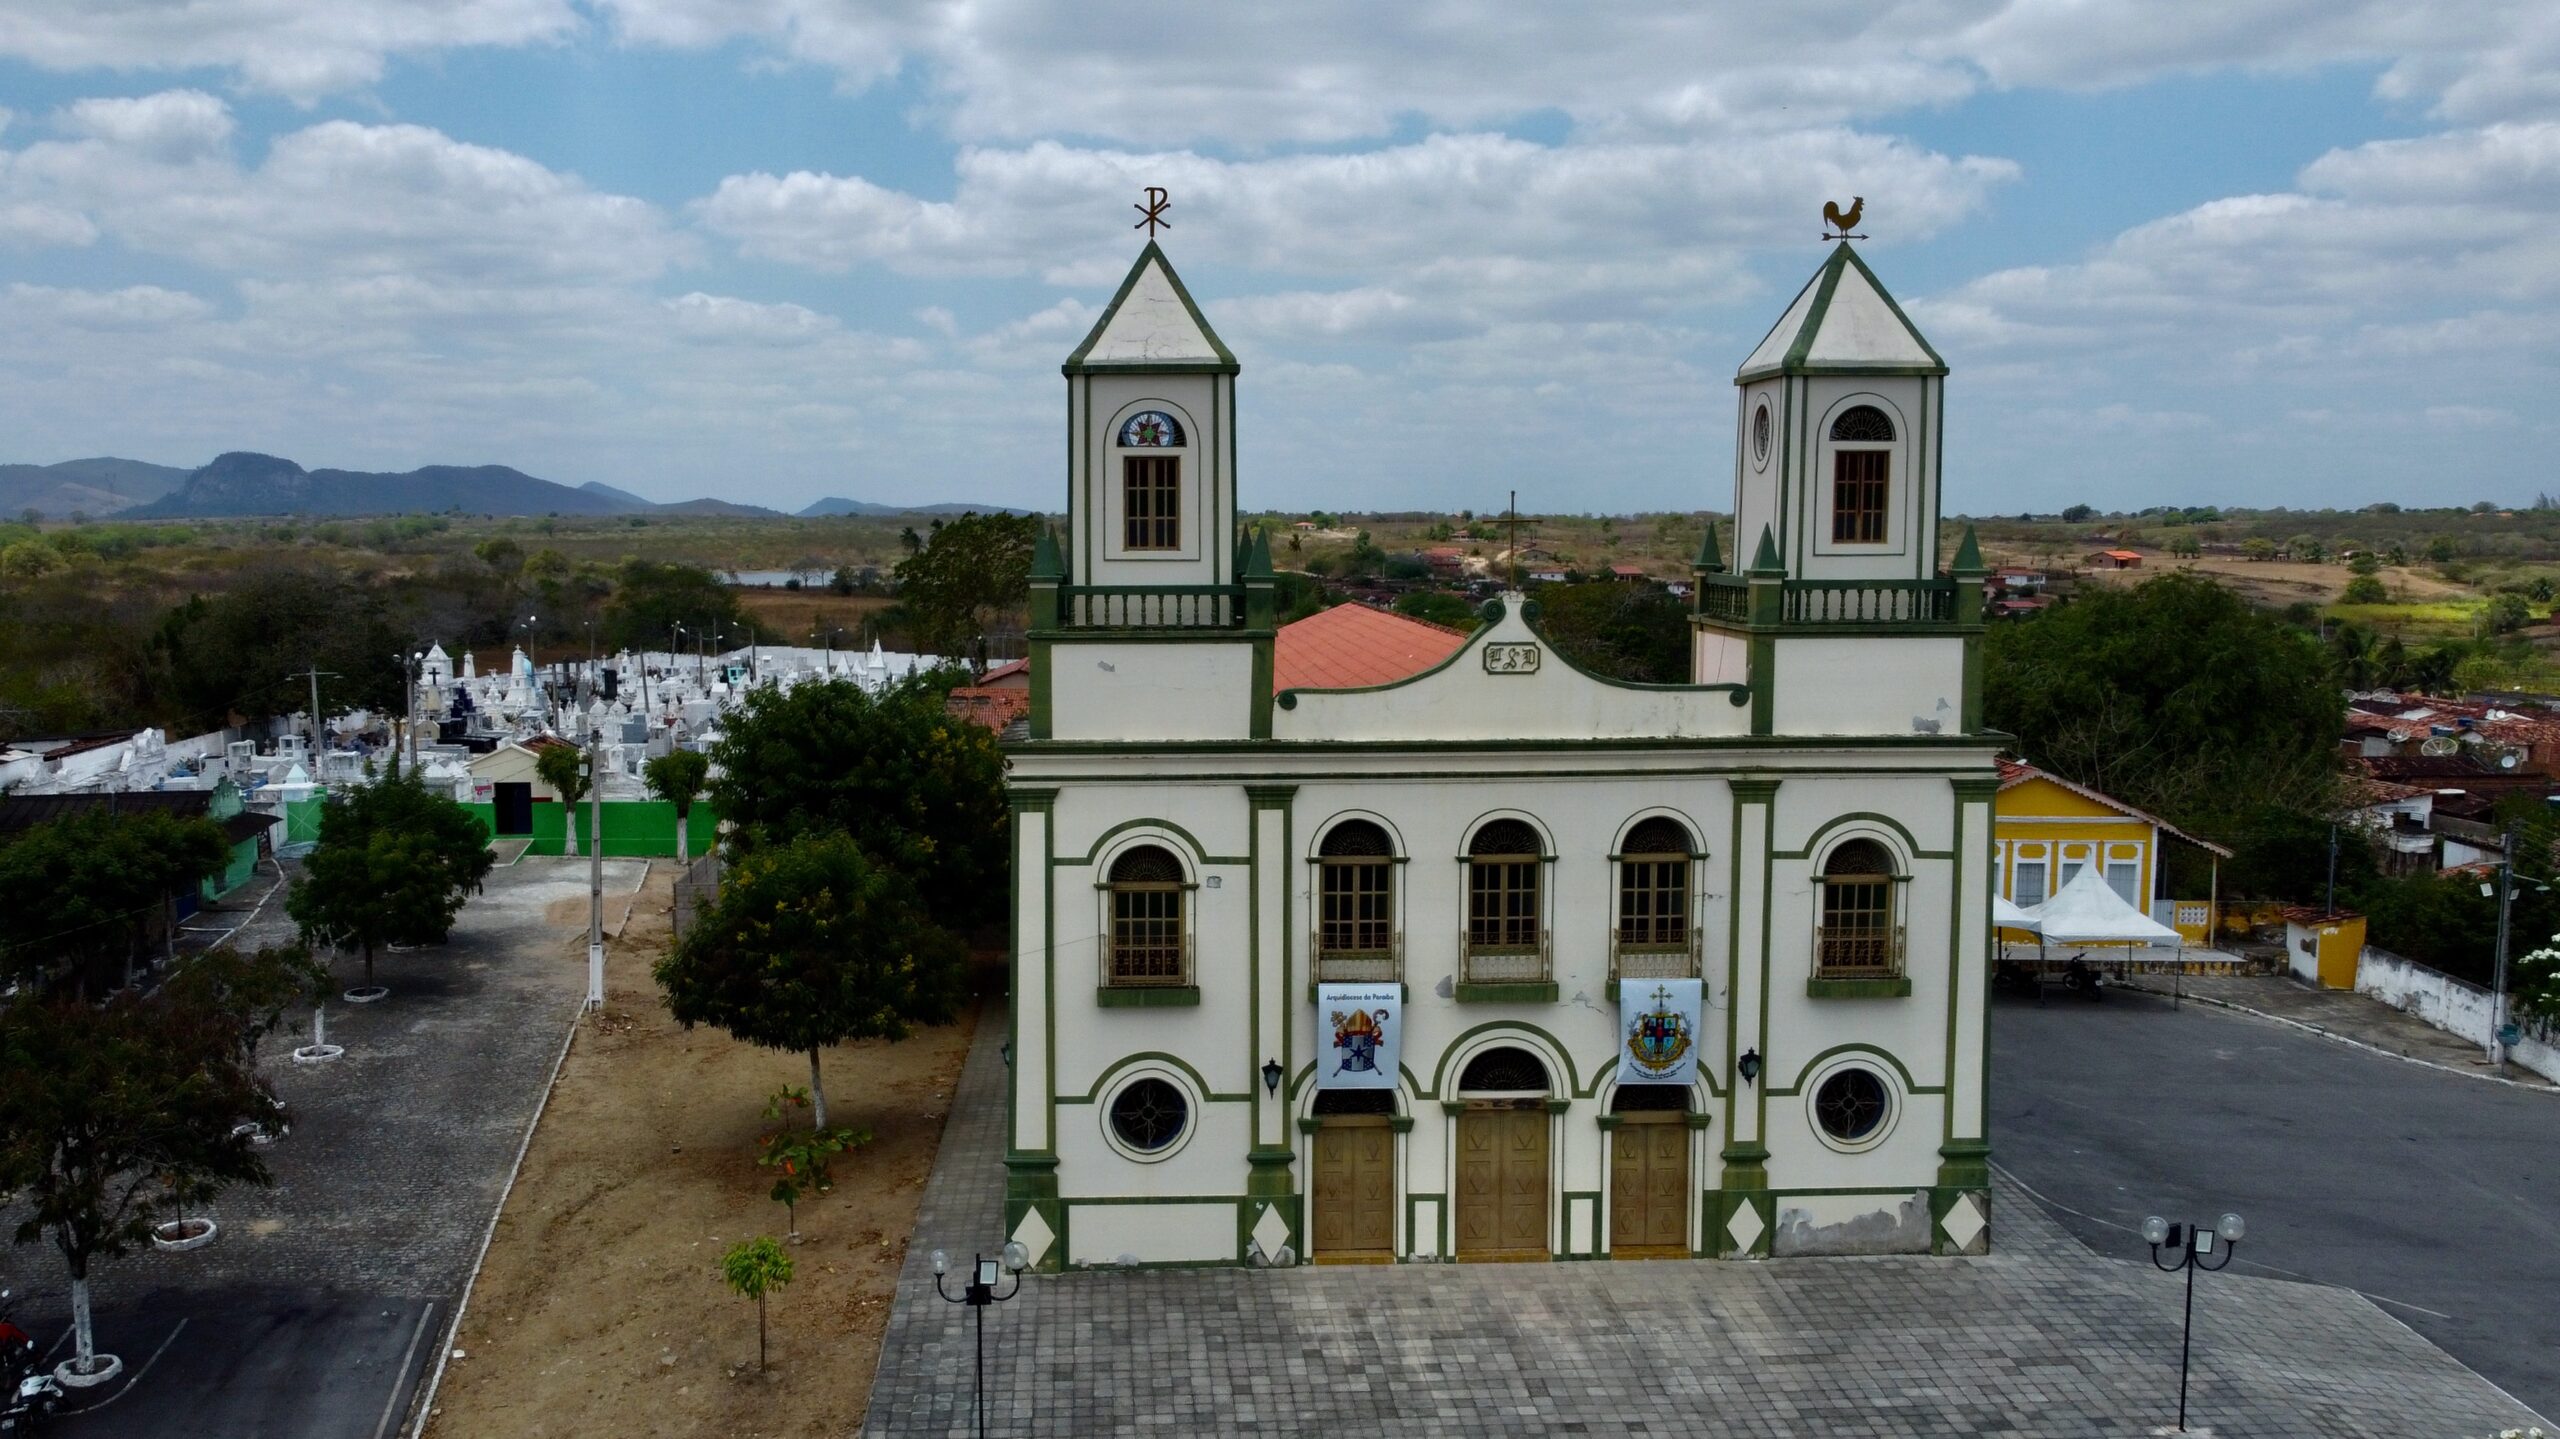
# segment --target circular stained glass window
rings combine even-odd
[[[1123,1087],[1113,1099],[1108,1114],[1115,1135],[1132,1149],[1151,1154],[1166,1149],[1181,1137],[1188,1120],[1188,1104],[1180,1090],[1165,1080],[1147,1076]]]
[[[1824,1080],[1816,1092],[1813,1108],[1824,1131],[1835,1139],[1845,1142],[1861,1141],[1873,1136],[1887,1115],[1890,1100],[1882,1080],[1870,1070],[1854,1067],[1841,1069]]]
[[[1756,408],[1753,419],[1751,440],[1755,464],[1765,464],[1769,454],[1772,435],[1772,425],[1769,405],[1764,399]]]
[[[1181,447],[1186,445],[1187,439],[1179,421],[1169,413],[1150,410],[1131,415],[1120,427],[1118,440],[1119,446],[1133,448]]]

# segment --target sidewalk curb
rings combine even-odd
[[[2532,1083],[2474,1071],[2400,1053],[2319,1025],[2201,994],[2174,997],[2279,1024],[2377,1055],[2444,1073],[2532,1092],[2560,1095],[2560,1087],[2550,1083]],[[2124,988],[2156,997],[2173,997],[2169,992],[2134,984],[2123,984]]]

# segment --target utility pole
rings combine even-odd
[[[323,677],[338,677],[337,672],[317,672],[315,659],[311,668],[287,677],[308,677],[310,686],[310,694],[308,714],[310,737],[312,744],[312,761],[316,769],[321,751],[319,693],[318,680]],[[315,781],[324,778],[314,773]]]
[[[2505,1019],[2510,919],[2516,846],[2514,829],[2510,825],[2502,835],[2503,864],[2501,870],[2494,978],[2486,1057],[2491,1066],[2503,1066],[2505,1053],[2502,1031]]]
[[[2336,868],[2339,850],[2339,837],[2337,825],[2333,820],[2329,827],[2329,837],[2326,894],[2324,908],[2325,913],[2332,916],[2336,914],[2335,895]]]
[[[604,948],[601,924],[602,910],[602,838],[601,831],[602,729],[591,726],[588,758],[590,814],[591,900],[588,942],[588,990],[586,1006],[590,1010],[599,1009],[604,1001]]]
[[[1517,512],[1517,494],[1515,488],[1509,492],[1509,504],[1507,516],[1510,533],[1508,552],[1510,575],[1510,589],[1516,592],[1519,588],[1519,518]]]

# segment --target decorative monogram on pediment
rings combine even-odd
[[[1486,645],[1482,650],[1485,671],[1494,674],[1529,674],[1539,671],[1542,656],[1540,646],[1530,643],[1499,643]]]

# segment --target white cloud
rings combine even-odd
[[[381,76],[386,57],[474,46],[514,46],[562,40],[576,33],[581,23],[571,0],[192,0],[180,5],[153,0],[39,0],[0,7],[0,52],[50,69],[164,70],[215,66],[233,71],[248,87],[304,100],[369,84]]]

